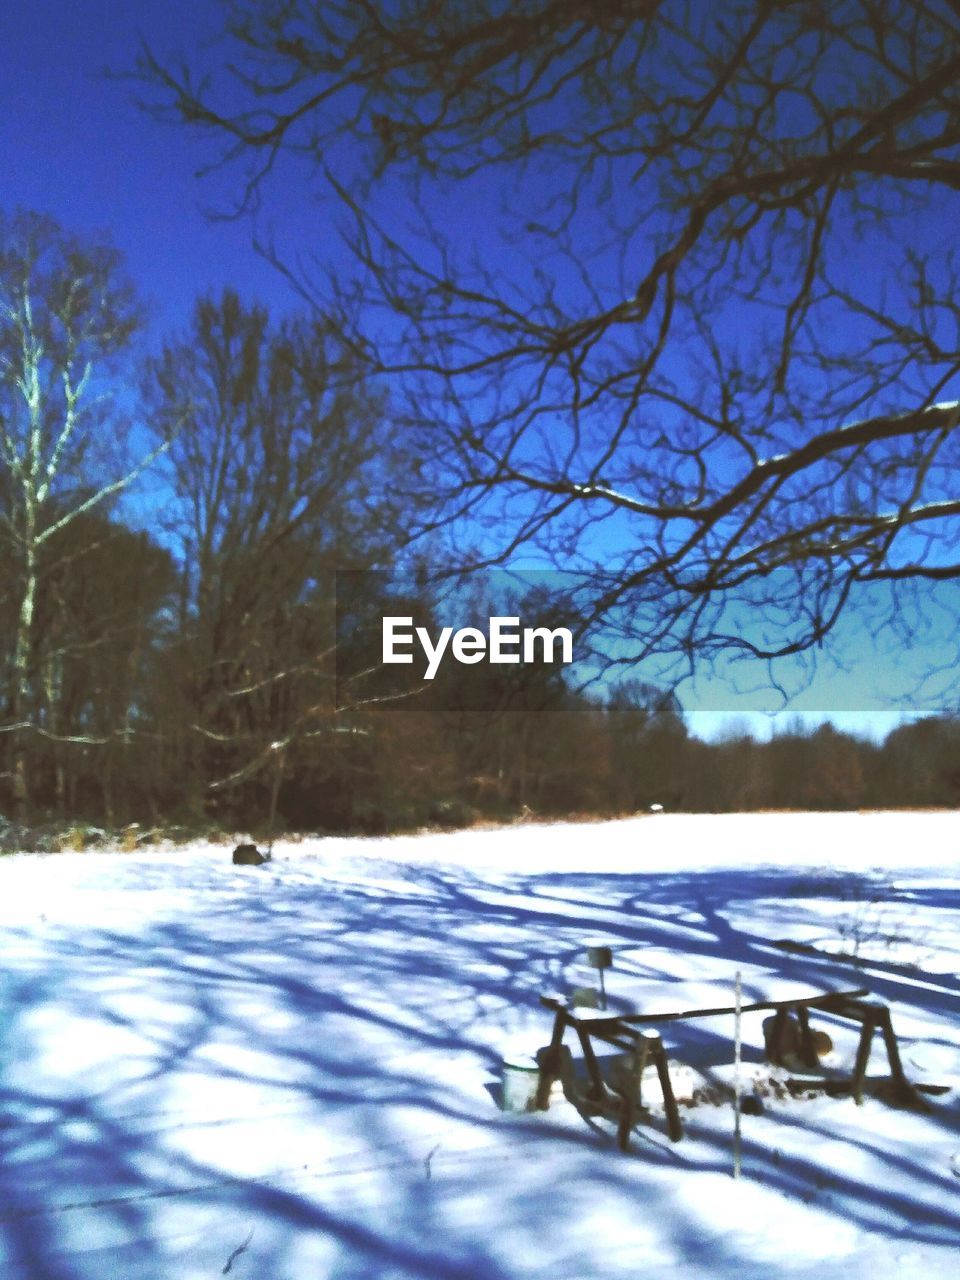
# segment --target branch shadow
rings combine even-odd
[[[409,867],[358,857],[353,880],[326,874],[323,862],[277,857],[268,875],[224,870],[217,852],[189,863],[128,859],[119,884],[146,897],[129,923],[61,921],[39,932],[29,924],[7,931],[0,1094],[0,1260],[8,1280],[76,1280],[220,1274],[286,1276],[516,1277],[548,1273],[543,1222],[558,1224],[555,1262],[566,1275],[631,1275],[650,1231],[680,1260],[703,1261],[703,1231],[658,1179],[723,1169],[716,1127],[688,1117],[691,1141],[674,1148],[657,1130],[638,1130],[634,1157],[619,1157],[610,1125],[586,1126],[552,1113],[520,1117],[496,1111],[488,1091],[509,1035],[545,1044],[551,1026],[538,994],[574,985],[585,937],[605,936],[618,952],[611,999],[628,1005],[646,982],[677,982],[666,953],[683,957],[687,974],[715,977],[717,966],[765,969],[811,985],[852,985],[850,966],[817,956],[784,954],[767,935],[734,919],[741,908],[760,902],[789,902],[785,873],[728,871],[689,875],[488,875],[434,865]],[[872,1176],[835,1175],[821,1209],[881,1234],[935,1245],[960,1229],[960,1218],[950,1206],[950,1174],[898,1153],[895,1146],[851,1135]],[[870,965],[869,984],[915,1037],[959,1049],[957,978]],[[823,1171],[816,1157],[817,1123],[806,1123],[812,1153],[779,1165],[760,1140],[749,1143],[750,1164],[768,1187],[801,1202]],[[693,1023],[670,1028],[669,1053],[706,1071],[729,1060],[729,1026]],[[612,1257],[582,1208],[586,1196],[626,1215],[623,1250]],[[938,1149],[958,1138],[957,1110],[947,1103],[912,1121]],[[920,909],[960,911],[960,894],[917,886]],[[732,1232],[714,1256],[741,1270],[751,1263]],[[805,1126],[800,1109],[764,1120],[763,1133]],[[638,1221],[634,1205],[641,1189],[652,1209]],[[746,1046],[748,1064],[762,1057],[757,1038]],[[170,908],[171,887],[181,894],[184,910]],[[763,918],[773,934],[785,921]]]

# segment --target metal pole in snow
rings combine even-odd
[[[733,1177],[738,1180],[741,1170],[741,1125],[740,1121],[741,1065],[741,1020],[742,994],[741,973],[738,969],[735,976],[735,1004],[734,1069],[734,1127],[733,1150]]]

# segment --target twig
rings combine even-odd
[[[233,1263],[240,1255],[246,1251],[253,1237],[254,1231],[252,1227],[246,1239],[246,1240],[231,1253],[225,1265],[222,1270],[222,1274],[226,1275],[231,1271]]]
[[[427,1180],[431,1180],[431,1161],[433,1156],[439,1149],[441,1144],[437,1143],[430,1151],[424,1159],[423,1161]]]

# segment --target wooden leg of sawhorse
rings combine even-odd
[[[857,1106],[862,1105],[866,1068],[872,1044],[873,1035],[876,1023],[872,1015],[868,1012],[863,1019],[860,1039],[858,1045],[853,1074],[851,1078],[851,1093]]]
[[[851,1092],[858,1106],[862,1103],[866,1069],[874,1033],[878,1029],[882,1032],[896,1100],[902,1104],[924,1110],[928,1110],[928,1105],[906,1078],[903,1067],[889,1009],[886,1005],[857,1003],[857,1011],[862,1020],[862,1030],[851,1085]]]
[[[683,1131],[678,1109],[669,1074],[669,1067],[664,1047],[660,1040],[657,1050],[657,1068],[664,1100],[665,1111],[668,1123],[669,1136],[673,1142],[679,1141],[683,1135]]]
[[[562,1010],[557,1010],[555,1017],[552,1037],[549,1047],[541,1053],[536,1105],[539,1110],[548,1110],[549,1100],[551,1089],[560,1072],[563,1039],[567,1024],[567,1018]]]
[[[608,1100],[608,1094],[589,1034],[578,1024],[577,1033],[581,1045],[590,1083],[587,1094],[587,1099],[601,1107]]]
[[[809,1021],[809,1012],[806,1006],[801,1004],[797,1006],[797,1017],[800,1029],[800,1057],[805,1066],[816,1069],[819,1065],[819,1061],[816,1051]]]
[[[638,1105],[641,1101],[642,1075],[647,1062],[652,1059],[656,1065],[663,1096],[670,1138],[675,1142],[681,1140],[683,1131],[678,1109],[669,1074],[669,1065],[661,1037],[657,1032],[649,1031],[641,1034],[633,1051],[631,1065],[621,1106],[618,1130],[618,1140],[621,1151],[627,1151]]]
[[[646,1066],[652,1040],[660,1040],[657,1036],[649,1034],[641,1034],[632,1049],[621,1102],[617,1136],[620,1150],[626,1152],[629,1147],[630,1136],[635,1120],[637,1107],[639,1103],[643,1072]]]

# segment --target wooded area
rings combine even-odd
[[[742,1],[585,4],[572,0],[461,4],[224,0],[222,41],[179,61],[147,48],[132,73],[146,111],[211,139],[213,164],[239,177],[233,213],[271,202],[273,170],[292,157],[343,243],[260,247],[295,291],[299,307],[275,316],[231,290],[197,300],[191,320],[135,355],[144,311],[115,251],[26,211],[0,219],[0,484],[3,809],[21,824],[47,814],[117,823],[172,820],[368,831],[539,813],[621,813],[649,807],[713,809],[956,803],[956,719],[950,714],[896,730],[881,747],[828,729],[706,744],[688,735],[674,690],[721,655],[764,661],[822,649],[875,583],[887,592],[866,626],[895,635],[923,611],[932,584],[957,580],[959,455],[957,262],[944,231],[960,216],[960,7],[945,0]],[[603,672],[593,684],[525,668],[524,698],[490,666],[457,672],[395,705],[377,682],[372,618],[400,607],[361,572],[345,607],[343,570],[401,569],[410,579],[401,612],[435,619],[435,575],[512,564],[519,557],[586,576],[576,607],[577,638]],[[935,633],[944,707],[956,707],[957,628]],[[537,621],[567,607],[545,594],[526,600]]]
[[[277,323],[231,294],[198,301],[190,327],[138,367],[126,352],[138,312],[117,258],[101,245],[82,246],[48,220],[24,213],[2,225],[2,478],[0,593],[3,656],[3,810],[20,824],[45,820],[326,830],[373,832],[539,815],[632,813],[656,805],[693,810],[954,804],[960,791],[960,719],[938,718],[900,728],[880,747],[824,727],[810,734],[799,725],[764,745],[740,734],[710,745],[688,735],[675,694],[633,678],[586,691],[560,666],[447,666],[429,686],[403,667],[410,697],[384,697],[379,618],[400,610],[428,623],[435,614],[429,572],[411,573],[401,599],[386,574],[355,572],[387,563],[405,547],[419,512],[398,497],[408,460],[381,391],[370,390],[335,337],[307,319]],[[555,601],[542,587],[527,592],[526,619],[547,619]],[[136,429],[123,407],[138,401],[145,426]]]

